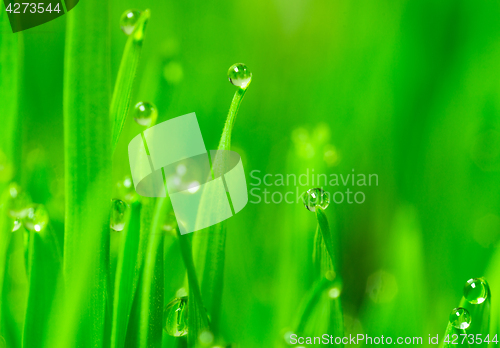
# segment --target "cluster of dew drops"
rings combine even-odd
[[[16,183],[12,183],[8,186],[7,193],[8,193],[7,206],[8,214],[11,219],[12,226],[11,231],[14,232],[18,231],[23,226],[27,231],[34,232],[43,232],[49,223],[49,215],[44,205],[40,204],[36,204],[31,201],[31,197]]]
[[[489,288],[487,282],[482,278],[472,278],[466,282],[464,288],[464,292],[463,296],[470,304],[477,305],[481,304],[486,301],[489,292]],[[449,320],[451,325],[456,328],[464,330],[468,328],[471,324],[472,318],[469,312],[466,308],[458,307],[459,308],[454,308],[450,314]]]
[[[118,198],[112,199],[111,205],[110,226],[114,231],[122,231],[125,226],[126,215],[130,203],[136,199],[135,191],[131,177],[127,176],[117,183],[116,187],[118,191]],[[144,127],[150,127],[155,125],[158,115],[157,107],[153,103],[146,101],[139,101],[134,108],[134,119],[137,124]],[[242,89],[246,89],[250,83],[252,78],[252,73],[244,63],[235,63],[229,69],[227,75],[228,79],[233,85]],[[141,11],[137,10],[127,10],[122,16],[120,22],[120,26],[123,32],[127,35],[132,35],[138,20],[141,15]],[[163,225],[163,229],[168,232],[175,232],[177,225],[174,214],[170,212],[166,217]]]

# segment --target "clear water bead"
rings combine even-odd
[[[27,214],[31,203],[31,200],[28,194],[24,191],[23,191],[21,187],[15,183],[11,183],[8,189],[9,196],[8,205],[8,210],[9,216],[15,219],[20,219],[24,218]]]
[[[164,330],[170,335],[175,337],[179,337],[187,335],[188,331],[188,296],[183,296],[185,297],[176,298],[167,304],[164,311]]]
[[[134,30],[138,20],[141,14],[141,11],[137,10],[126,10],[122,15],[120,21],[120,26],[122,30],[126,35],[130,35]]]
[[[157,116],[157,110],[154,104],[147,102],[140,102],[135,105],[135,114],[134,118],[137,123],[142,126],[150,126],[154,122],[156,122]]]
[[[468,311],[464,308],[459,307],[452,310],[452,311],[449,318],[451,325],[458,329],[461,329],[465,330],[466,329],[470,326],[471,322],[471,317]]]
[[[481,278],[472,278],[474,279],[469,279],[466,283],[464,287],[464,297],[472,304],[479,304],[483,303],[486,299],[488,295],[488,286],[485,280]]]
[[[39,232],[45,229],[48,224],[49,220],[49,216],[47,211],[43,205],[39,204],[33,204],[28,208],[26,217],[24,219],[24,226],[30,231],[35,232]]]
[[[303,196],[303,202],[306,208],[310,211],[315,212],[317,207],[323,208],[323,210],[327,208],[330,202],[329,194],[320,188],[312,188],[307,191]]]
[[[252,77],[252,73],[245,64],[241,63],[236,63],[229,68],[228,73],[228,78],[231,83],[236,86],[245,89],[250,84]]]
[[[117,231],[121,231],[124,229],[125,223],[125,215],[128,207],[126,203],[121,200],[117,199],[113,199],[112,202],[111,214],[110,219],[110,226],[113,230]]]

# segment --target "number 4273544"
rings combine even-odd
[[[42,13],[47,12],[52,13],[53,11],[59,13],[61,10],[58,2],[53,9],[51,3],[46,4],[42,3],[9,3],[6,9],[7,12],[16,14],[23,13]]]

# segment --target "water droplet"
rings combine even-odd
[[[485,280],[481,278],[472,278],[474,279],[469,279],[466,283],[464,287],[464,297],[472,304],[479,304],[483,303],[486,299],[488,295],[488,288],[487,284]]]
[[[137,10],[126,10],[122,15],[120,21],[120,26],[122,30],[126,35],[130,35],[134,30],[138,20],[141,14],[141,11]]]
[[[336,165],[339,161],[339,157],[337,149],[333,145],[327,144],[326,146],[325,144],[323,158],[326,164],[331,167],[332,166]]]
[[[112,202],[111,214],[110,221],[110,226],[113,230],[118,231],[122,231],[125,225],[125,216],[127,208],[128,207],[126,203],[121,200],[117,199],[113,199]]]
[[[13,223],[12,232],[14,232],[18,230],[19,230],[22,225],[21,220],[17,218],[15,219],[13,219]]]
[[[129,202],[133,201],[136,195],[136,191],[135,191],[132,179],[130,176],[126,176],[123,180],[117,182],[116,186],[117,192],[118,197],[127,202]]]
[[[181,298],[176,298],[166,305],[164,312],[164,330],[170,335],[175,337],[179,337],[187,335],[188,331],[188,297],[179,297]]]
[[[285,328],[283,335],[283,338],[287,346],[288,345],[292,345],[291,340],[291,336],[294,335],[294,332],[290,330],[286,330]]]
[[[398,286],[397,281],[395,276],[383,270],[379,270],[371,275],[367,279],[367,284],[366,291],[369,297],[373,302],[378,303],[386,303],[390,302],[394,299],[398,292]]]
[[[229,68],[228,73],[228,78],[231,83],[236,86],[245,89],[250,83],[252,78],[252,74],[245,64],[241,63],[236,63]]]
[[[466,329],[470,326],[471,322],[471,317],[469,313],[465,308],[460,308],[460,307],[452,310],[452,311],[449,318],[451,325],[458,329]]]
[[[39,204],[33,204],[28,208],[28,212],[26,216],[23,221],[24,221],[24,226],[30,231],[35,232],[39,232],[43,230],[47,225],[49,221],[49,216],[47,211],[43,205]]]
[[[163,226],[163,230],[167,232],[173,233],[175,234],[177,227],[177,221],[174,213],[173,210],[171,210],[166,214]]]
[[[147,102],[140,102],[135,105],[135,120],[139,125],[144,126],[149,126],[156,121],[157,117],[157,110],[155,106],[151,103]]]
[[[8,204],[10,217],[15,219],[17,218],[22,219],[27,215],[28,209],[31,203],[31,200],[29,196],[26,192],[22,190],[20,186],[15,183],[11,183],[8,189],[10,198]]]
[[[184,75],[183,74],[183,69],[181,64],[177,62],[173,61],[172,61],[167,64],[164,67],[163,71],[163,75],[166,81],[171,84],[174,85],[180,83],[183,79]]]
[[[202,345],[208,345],[214,342],[214,336],[212,332],[205,330],[201,332],[199,336],[199,340]]]
[[[327,208],[330,202],[329,194],[320,188],[312,188],[307,191],[303,197],[303,202],[306,208],[314,213],[316,211],[316,207],[319,207],[323,209]]]
[[[328,295],[331,299],[335,299],[339,297],[341,293],[341,290],[337,287],[333,287],[328,290]]]

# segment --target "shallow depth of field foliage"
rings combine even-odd
[[[82,0],[70,13],[43,25],[14,35],[3,11],[0,18],[0,347],[16,348],[57,347],[284,347],[291,332],[304,336],[364,334],[371,336],[422,337],[425,347],[430,336],[464,332],[449,325],[450,312],[456,307],[466,307],[473,319],[467,333],[495,336],[500,330],[500,44],[500,3],[489,1],[240,1],[112,1]],[[127,202],[123,231],[109,228],[112,199],[125,199],[119,185],[130,172],[127,144],[145,128],[134,121],[134,105],[141,101],[155,103],[158,113],[157,123],[195,111],[207,149],[235,150],[242,158],[249,190],[257,188],[262,201],[255,205],[255,195],[240,213],[223,223],[185,237],[164,226],[173,224],[170,200],[135,197]],[[331,203],[325,210],[308,211],[296,197],[317,185],[256,186],[255,176],[274,184],[278,174],[298,176],[312,171],[316,174],[377,174],[378,186],[324,186],[324,191],[364,191],[364,203]],[[49,223],[36,232],[27,217],[14,233],[12,190],[22,190],[33,204],[42,204],[48,212]],[[227,69],[236,62],[244,62],[254,74],[232,126],[224,127],[234,94],[236,103],[243,93],[227,81]],[[462,297],[466,280],[482,277],[488,281],[487,300],[475,306]],[[129,37],[120,30],[120,17],[128,9],[143,10],[139,27]],[[164,308],[179,295],[188,297],[177,303],[179,318]],[[271,201],[292,190],[293,204]],[[265,203],[263,189],[270,191]]]

